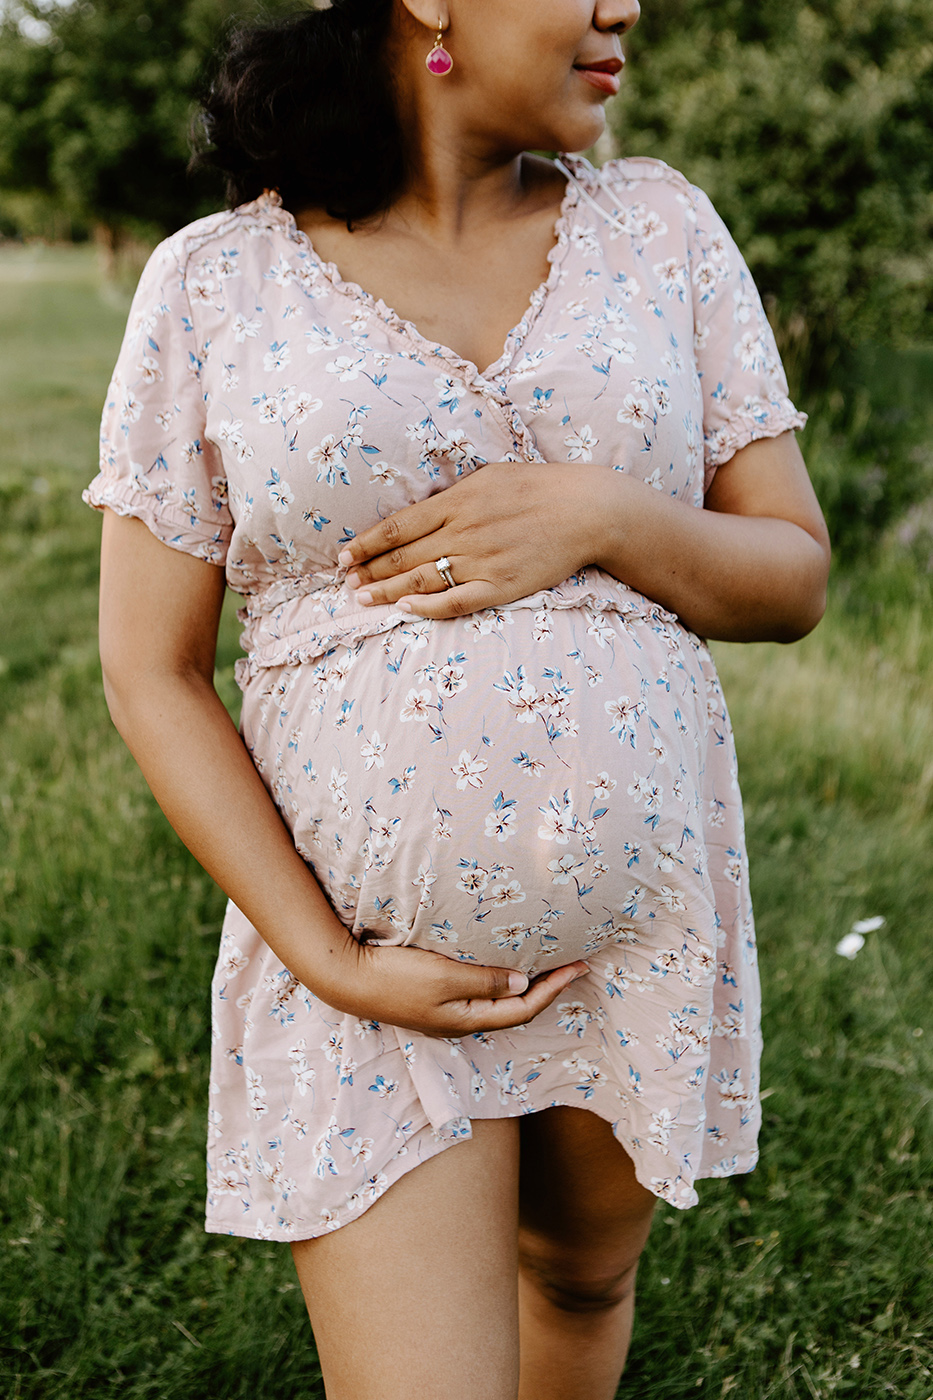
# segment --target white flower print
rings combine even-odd
[[[526,894],[517,880],[512,880],[507,883],[496,885],[491,888],[489,899],[494,906],[503,906],[512,903],[520,903],[526,901]]]
[[[371,464],[370,470],[373,481],[385,485],[389,484],[400,475],[400,469],[383,461],[378,461]]]
[[[673,870],[677,864],[684,864],[674,844],[661,844],[657,851],[654,863],[655,867],[665,872]]]
[[[741,856],[737,853],[731,850],[728,852],[729,858],[724,868],[724,872],[726,876],[733,884],[738,885],[742,883],[743,865]]]
[[[544,819],[537,830],[539,838],[554,842],[560,846],[568,843],[575,829],[576,821],[573,811],[571,794],[566,791],[563,800],[550,796],[547,808],[539,807]]]
[[[412,721],[422,722],[427,721],[432,711],[436,710],[436,706],[432,702],[431,692],[427,690],[418,690],[412,687],[406,696],[404,704],[400,710],[399,717],[403,722]]]
[[[714,1077],[717,1083],[721,1106],[725,1108],[743,1108],[747,1106],[750,1100],[742,1079],[741,1071],[737,1069],[730,1075],[725,1071],[720,1075]]]
[[[682,912],[687,907],[683,892],[665,884],[660,886],[655,902],[670,912]]]
[[[736,348],[743,369],[758,372],[767,368],[768,356],[761,334],[751,331],[743,335]]]
[[[447,408],[452,412],[456,409],[461,399],[466,396],[466,387],[462,379],[451,376],[441,376],[434,379],[434,386],[438,394],[437,403],[439,408]]]
[[[368,771],[374,767],[382,768],[384,764],[384,755],[388,746],[386,742],[382,741],[378,731],[373,731],[372,736],[360,747],[360,754],[364,761],[364,767]]]
[[[698,264],[694,270],[692,281],[699,291],[701,300],[704,303],[714,296],[720,277],[720,270],[712,261],[705,261]]]
[[[357,379],[363,363],[362,357],[338,356],[335,360],[328,363],[325,367],[326,371],[337,376],[340,382],[350,382]]]
[[[677,258],[672,257],[654,266],[653,271],[657,277],[659,286],[668,298],[677,297],[683,298],[685,287],[685,269]]]
[[[278,472],[273,468],[270,479],[265,483],[273,511],[278,514],[287,514],[295,498],[289,483],[280,479]]]
[[[143,406],[130,389],[125,392],[122,404],[121,415],[124,423],[132,423],[138,421],[143,411]]]
[[[628,394],[625,398],[622,406],[618,411],[616,416],[619,423],[626,424],[643,430],[653,425],[654,420],[647,399]]]
[[[488,764],[470,755],[469,750],[462,750],[457,763],[451,770],[457,779],[456,787],[460,790],[465,790],[467,786],[479,789],[483,784],[482,774],[488,770]]]
[[[513,951],[518,951],[530,936],[532,930],[523,924],[514,924],[506,926],[493,927],[490,940],[493,947],[501,949],[507,949]]]
[[[323,401],[319,398],[314,397],[306,392],[302,392],[288,402],[287,407],[290,420],[297,426],[305,422],[309,416],[319,411],[323,405]]]
[[[192,305],[204,305],[209,306],[213,305],[213,295],[217,285],[212,278],[190,278],[187,283],[188,295]]]
[[[367,1162],[372,1159],[373,1152],[374,1140],[368,1137],[358,1136],[353,1141],[351,1145],[351,1156],[353,1165],[356,1166],[363,1162]]]
[[[258,335],[262,324],[261,320],[250,320],[241,313],[237,313],[232,322],[232,327],[235,343],[243,344],[248,339],[255,339]]]
[[[649,1128],[648,1141],[666,1154],[669,1150],[668,1145],[670,1141],[672,1128],[674,1121],[673,1116],[668,1108],[663,1108],[652,1114]]]
[[[263,1117],[268,1111],[268,1105],[262,1075],[246,1066],[245,1073],[249,1110],[252,1116],[257,1119]]]
[[[576,870],[582,868],[583,863],[567,853],[557,859],[549,862],[547,867],[552,873],[552,884],[568,884],[572,874]]]
[[[163,380],[163,374],[161,369],[157,360],[149,356],[144,355],[141,360],[138,368],[144,382],[148,384],[153,384]]]
[[[557,1026],[568,1035],[572,1034],[582,1037],[592,1017],[584,1002],[576,1001],[558,1003],[558,1011]]]
[[[467,683],[462,667],[449,663],[437,671],[436,682],[440,694],[446,697],[454,696],[466,687]]]
[[[323,438],[318,446],[309,450],[307,456],[308,463],[316,470],[318,483],[324,481],[329,485],[334,485],[338,477],[347,485],[348,480],[342,465],[344,451],[341,442],[331,433]]]
[[[489,881],[489,871],[479,866],[474,862],[468,862],[457,882],[459,888],[466,893],[483,893]]]
[[[485,816],[485,835],[490,838],[494,838],[502,844],[517,833],[517,812],[514,805],[505,804],[497,807]]]
[[[564,438],[564,444],[568,450],[568,461],[577,461],[590,462],[593,458],[593,450],[598,444],[599,439],[595,436],[589,424],[586,424],[576,432],[570,434]]]

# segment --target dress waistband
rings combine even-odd
[[[357,606],[354,591],[334,581],[286,600],[265,611],[256,611],[256,601],[240,610],[239,617],[244,626],[240,641],[246,655],[236,666],[237,682],[242,686],[264,669],[312,663],[340,646],[351,646],[362,640],[399,629],[415,638],[431,630],[437,623],[383,604],[364,608]],[[540,614],[577,608],[595,616],[610,612],[667,630],[671,624],[680,625],[676,616],[597,568],[587,568],[558,585],[496,608],[485,609],[459,620],[462,625],[493,631],[500,615],[526,609]]]

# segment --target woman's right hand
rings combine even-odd
[[[552,970],[530,982],[525,975],[514,970],[455,961],[441,954],[413,947],[349,941],[332,986],[320,989],[320,995],[336,1010],[441,1038],[453,1038],[524,1025],[549,1006],[574,979],[590,970],[582,960]]]

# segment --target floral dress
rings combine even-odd
[[[221,566],[243,601],[242,736],[300,851],[353,935],[534,973],[584,956],[591,970],[526,1027],[441,1041],[327,1007],[281,964],[236,906],[228,905],[214,982],[206,1228],[263,1239],[309,1238],[352,1221],[406,1171],[471,1134],[471,1119],[521,1115],[555,1105],[585,1106],[609,1121],[646,1187],[680,1209],[696,1203],[695,1179],[747,1171],[755,1164],[758,1121],[759,991],[734,743],[708,647],[670,612],[593,566],[534,596],[455,620],[420,620],[388,606],[359,608],[335,560],[355,533],[493,461],[597,461],[699,509],[714,471],[749,441],[801,427],[754,284],[727,231],[704,195],[658,160],[626,159],[596,170],[568,156],[571,170],[544,281],[495,363],[481,372],[324,263],[274,194],[190,225],[157,248],[142,276],[104,412],[100,471],[84,498],[142,520],[163,543]]]

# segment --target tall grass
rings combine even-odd
[[[126,312],[99,294],[91,252],[17,252],[0,255],[0,822],[0,1230],[0,1393],[21,1400],[200,1400],[204,1396],[307,1400],[324,1392],[286,1249],[202,1234],[203,1127],[209,1042],[208,986],[223,899],[171,834],[109,722],[101,696],[95,639],[97,521],[76,499],[94,469],[96,418]],[[933,1296],[928,1257],[933,1222],[930,976],[933,893],[933,639],[920,602],[897,603],[897,572],[865,574],[838,588],[825,624],[798,647],[716,648],[735,723],[746,802],[766,1001],[765,1118],[761,1167],[751,1176],[702,1185],[702,1207],[685,1215],[662,1207],[643,1266],[633,1359],[619,1396],[650,1400],[733,1395],[744,1400],[841,1395],[929,1400],[933,1393]],[[859,916],[886,917],[853,963],[835,955],[835,944]],[[228,613],[221,640],[218,684],[232,706],[236,625]]]

